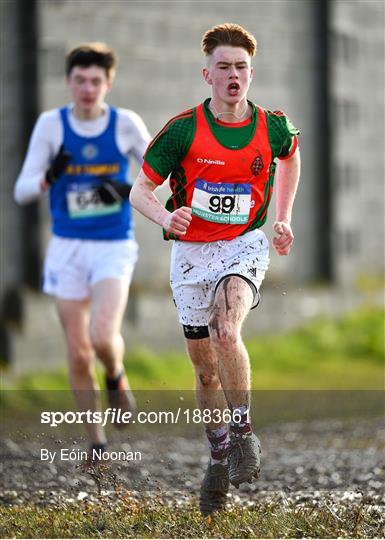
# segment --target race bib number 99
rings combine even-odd
[[[119,212],[121,208],[121,203],[117,202],[116,204],[107,205],[102,202],[96,189],[96,187],[92,187],[88,185],[80,185],[77,184],[69,186],[66,194],[67,198],[67,205],[69,216],[72,218],[77,218],[101,216]]]
[[[244,224],[248,222],[250,210],[251,198],[251,185],[244,183],[211,183],[201,179],[197,179],[193,195],[192,204],[192,213],[205,220],[218,223],[233,224]]]

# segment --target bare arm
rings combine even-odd
[[[273,226],[276,235],[273,239],[273,245],[276,251],[280,255],[287,255],[289,252],[293,243],[294,237],[291,227],[292,210],[300,175],[300,156],[298,148],[292,157],[286,160],[282,160],[278,162],[277,170],[276,189],[276,220]]]
[[[153,192],[158,185],[149,179],[147,175],[141,170],[131,190],[130,197],[130,202],[134,208],[150,220],[164,228],[168,233],[172,233],[181,236],[185,235],[188,227],[192,218],[191,213],[191,208],[185,207],[179,208],[172,213],[165,209]]]

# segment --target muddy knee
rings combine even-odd
[[[211,342],[215,349],[222,348],[226,349],[230,349],[234,347],[237,343],[239,339],[240,335],[239,329],[233,324],[225,320],[216,313],[214,312],[210,317],[208,327],[209,325],[210,338]]]
[[[202,387],[209,388],[214,388],[219,387],[220,383],[218,375],[214,372],[208,373],[210,372],[199,372],[198,371],[197,376]]]

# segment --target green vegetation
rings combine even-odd
[[[146,501],[136,501],[128,497],[113,505],[103,502],[94,504],[85,502],[76,504],[61,505],[57,508],[49,508],[30,506],[3,507],[1,511],[0,533],[3,538],[11,537],[16,538],[300,538],[304,537],[319,538],[383,538],[385,521],[379,507],[354,503],[346,505],[333,504],[326,500],[310,506],[295,505],[287,501],[255,503],[245,508],[235,507],[213,518],[202,518],[195,504],[181,505],[176,512],[173,505],[166,505],[155,497]]]
[[[384,360],[385,356],[384,325],[384,311],[366,308],[352,313],[338,320],[334,320],[322,318],[314,321],[302,328],[283,335],[256,340],[248,343],[252,366],[253,388],[258,389],[384,389]]]
[[[247,347],[250,355],[252,370],[252,385],[254,389],[274,390],[281,389],[383,389],[384,347],[384,311],[377,309],[365,309],[348,315],[339,320],[319,319],[300,329],[278,335],[261,336],[247,340]],[[193,388],[193,371],[185,354],[170,354],[163,358],[141,349],[127,359],[126,366],[134,388],[169,388],[188,389]]]
[[[246,506],[237,503],[226,512],[211,519],[203,519],[194,500],[177,500],[171,495],[165,499],[154,494],[151,498],[139,497],[118,489],[114,493],[99,495],[97,499],[66,503],[63,498],[54,505],[33,503],[34,496],[24,505],[0,504],[0,536],[4,538],[260,538],[382,538],[385,532],[385,521],[379,506],[367,500],[329,500],[327,494],[300,503],[276,498],[258,501]],[[257,337],[248,341],[252,367],[253,387],[258,390],[253,401],[258,409],[258,426],[272,422],[315,417],[354,417],[383,414],[383,394],[373,389],[383,389],[384,335],[384,311],[369,308],[357,311],[335,321],[319,319],[302,328],[280,335]],[[143,349],[130,353],[125,362],[133,389],[151,389],[151,399],[163,400],[163,394],[152,390],[179,390],[169,394],[171,403],[178,406],[182,389],[192,390],[194,384],[192,368],[184,353],[158,355]],[[69,391],[65,367],[61,371],[53,373],[37,373],[20,378],[12,385],[16,392],[4,392],[0,402],[6,412],[3,416],[16,426],[18,418],[24,423],[43,406],[48,410],[57,410],[59,404],[69,411],[74,405]],[[189,392],[183,404],[194,403],[193,393]],[[297,390],[337,390],[337,392],[302,392]],[[362,392],[339,392],[343,389],[356,389]],[[145,399],[145,394],[138,393],[140,399]],[[261,390],[288,390],[275,392]],[[41,392],[50,388],[53,392]]]
[[[308,389],[382,389],[384,384],[384,311],[377,308],[366,308],[352,313],[338,320],[318,319],[299,329],[279,335],[260,336],[247,340],[252,368],[252,387],[259,390]],[[184,352],[173,352],[159,355],[143,348],[131,352],[126,359],[126,366],[132,389],[173,389],[188,390],[194,387],[193,370]],[[11,388],[24,389],[45,389],[58,390],[68,388],[66,371],[64,366],[60,371],[49,373],[37,373],[22,377],[13,384]]]
[[[378,309],[361,309],[338,320],[318,319],[302,328],[278,335],[257,337],[247,341],[252,367],[252,386],[257,392],[252,401],[257,409],[260,425],[268,424],[275,420],[288,421],[299,418],[308,419],[334,417],[368,416],[381,414],[383,406],[384,368],[384,312]],[[158,355],[143,348],[132,352],[126,359],[127,372],[140,409],[169,407],[178,407],[182,398],[184,407],[195,408],[193,368],[183,352]],[[6,388],[0,397],[0,405],[4,422],[14,424],[18,420],[25,426],[27,417],[37,418],[40,410],[72,410],[73,398],[69,390],[66,370],[64,366],[60,371],[30,374],[22,377]],[[101,368],[98,374],[103,389],[103,376]]]

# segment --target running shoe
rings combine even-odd
[[[241,483],[246,482],[252,483],[253,477],[258,478],[260,470],[260,461],[261,447],[260,442],[256,435],[252,433],[246,434],[238,433],[240,434],[231,433],[230,438],[229,467],[229,480],[237,489]]]
[[[200,511],[204,516],[208,516],[217,511],[221,510],[225,507],[229,488],[228,465],[216,464],[213,465],[209,464],[201,486],[199,504],[200,502]]]

